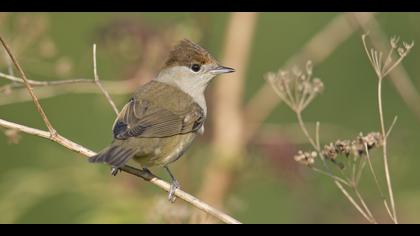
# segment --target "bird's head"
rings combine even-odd
[[[210,55],[208,51],[196,44],[186,39],[178,43],[169,54],[167,59],[157,78],[160,81],[175,85],[184,90],[188,90],[195,89],[204,91],[205,88],[210,80],[216,76],[221,74],[234,72],[233,68],[226,67],[221,65]]]

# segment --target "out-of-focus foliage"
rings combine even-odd
[[[0,32],[11,44],[29,77],[34,80],[55,80],[71,78],[91,78],[93,74],[91,46],[97,42],[98,70],[101,80],[122,80],[134,78],[141,82],[154,76],[171,45],[181,38],[189,38],[209,49],[215,57],[220,59],[228,13],[53,13],[49,14],[31,13],[0,13]],[[89,164],[86,160],[58,145],[36,137],[0,129],[0,223],[139,223],[154,222],[177,223],[190,222],[191,207],[180,200],[173,206],[166,201],[166,194],[154,186],[124,173],[114,177],[109,175],[109,166]],[[309,148],[295,122],[294,114],[284,105],[280,105],[270,115],[249,148],[245,163],[231,192],[226,199],[226,210],[245,223],[326,223],[365,222],[327,179],[301,167],[292,159],[297,149]],[[379,119],[376,102],[376,77],[365,55],[359,32],[355,33],[334,51],[332,55],[314,69],[325,85],[325,91],[303,112],[308,122],[321,121],[321,139],[324,144],[336,139],[353,137],[355,133],[379,130]],[[260,13],[258,19],[249,65],[246,76],[245,101],[249,100],[264,83],[265,72],[277,70],[315,34],[337,15],[333,13]],[[394,115],[398,115],[398,121],[389,139],[389,154],[398,214],[401,222],[420,222],[420,217],[415,210],[420,207],[420,188],[418,184],[420,164],[418,142],[420,138],[419,120],[408,108],[390,83],[384,81],[384,95],[385,119],[389,125]],[[111,126],[115,115],[102,96],[93,94],[69,94],[41,100],[52,123],[61,134],[96,151],[107,145],[111,140]],[[212,158],[208,150],[211,127],[207,126],[205,135],[199,138],[185,156],[173,165],[173,169],[184,190],[194,194],[199,189],[206,165]],[[377,15],[377,20],[386,33],[420,42],[419,13],[383,13]],[[35,127],[44,128],[40,118],[31,102],[0,106],[0,118]],[[420,86],[419,50],[416,45],[403,63],[418,90]],[[362,183],[361,187],[371,205],[381,210],[382,203],[373,188],[373,182]],[[112,96],[120,109],[130,95]],[[7,59],[0,55],[0,72],[8,73]],[[381,165],[381,153],[375,150],[371,153],[374,164]],[[168,178],[163,171],[155,169],[156,174]],[[4,90],[0,97],[9,96]],[[379,218],[387,218],[384,211]],[[7,83],[1,78],[0,86]]]

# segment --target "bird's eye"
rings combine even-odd
[[[197,72],[200,70],[201,66],[198,64],[193,64],[191,67],[192,71]]]

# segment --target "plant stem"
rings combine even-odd
[[[370,159],[371,159],[370,156],[368,148],[366,143],[365,142],[364,146],[366,153],[366,158],[369,165],[369,168],[374,180],[381,197],[384,203],[385,207],[387,211],[392,220],[393,216],[388,205],[388,203],[385,197],[381,188],[377,177]]]
[[[385,129],[382,100],[382,85],[383,77],[380,76],[378,82],[378,104],[380,120],[382,136],[383,136],[383,154],[384,164],[385,174],[387,185],[390,201],[392,213],[392,218],[393,222],[397,224],[398,222],[396,214],[394,198],[390,175],[388,163],[387,148],[387,133]]]
[[[363,210],[355,201],[345,189],[338,181],[334,180],[334,182],[337,186],[342,192],[345,196],[356,209],[361,213],[363,217],[371,223],[372,223],[376,224],[377,222],[372,218],[367,215]]]
[[[307,138],[312,146],[319,152],[321,151],[315,142],[310,135],[304,123],[301,115],[301,111],[298,111],[296,112],[298,121],[301,128]]]
[[[353,185],[352,188],[362,205],[372,221],[375,223],[377,223],[372,214],[370,210],[364,200],[360,193],[355,185]]]

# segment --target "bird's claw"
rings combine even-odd
[[[174,180],[171,183],[169,192],[168,196],[168,200],[172,203],[174,203],[176,199],[175,192],[176,190],[180,188],[180,185],[178,181]]]
[[[120,169],[116,167],[112,167],[111,171],[111,175],[116,176],[120,170]]]

